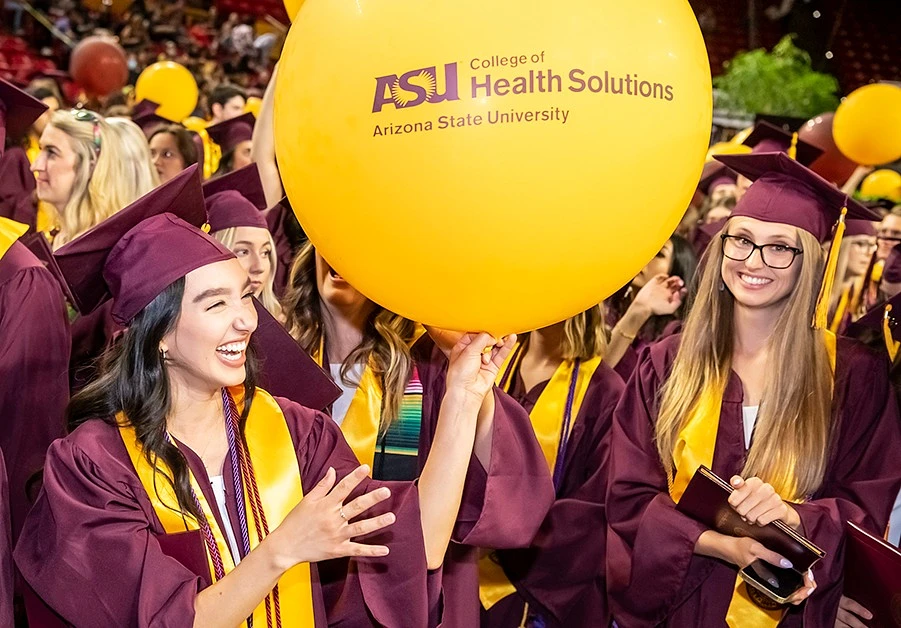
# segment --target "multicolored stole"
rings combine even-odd
[[[565,454],[571,432],[582,405],[592,377],[601,363],[601,357],[586,360],[563,361],[558,367],[539,397],[530,414],[531,424],[558,489],[562,479]],[[489,554],[479,559],[479,596],[483,607],[487,610],[509,595],[514,594],[516,589],[506,576],[502,568]],[[525,351],[524,345],[518,342],[499,372],[497,385],[506,392],[510,392],[515,377],[519,370]]]
[[[712,382],[703,390],[697,403],[679,433],[673,453],[673,459],[676,473],[669,487],[669,493],[674,502],[678,502],[694,474],[701,465],[712,468],[723,397],[727,381]],[[726,617],[726,623],[731,628],[774,628],[781,620],[785,608],[773,610],[764,609],[752,600],[748,587],[739,576],[736,580],[731,602]],[[824,339],[833,374],[835,370],[836,338],[834,334],[824,330]],[[789,500],[794,494],[794,480],[790,475],[779,485],[774,485],[774,489],[784,499]]]
[[[223,391],[230,452],[241,476],[235,478],[238,500],[243,494],[243,504],[239,503],[239,521],[246,552],[255,548],[268,533],[276,528],[304,497],[295,449],[284,415],[274,398],[263,390],[257,389],[244,431],[246,446],[235,435],[244,393],[243,386]],[[230,552],[226,534],[218,526],[213,506],[206,499],[194,474],[189,474],[195,504],[205,517],[201,522],[181,511],[171,481],[173,471],[159,458],[151,465],[126,418],[121,413],[117,418],[121,436],[137,474],[167,535],[197,529],[203,533],[211,572],[215,582],[234,569],[235,561]],[[283,574],[275,588],[254,611],[247,625],[266,626],[314,626],[314,620],[311,579],[309,563],[300,563]],[[246,514],[252,513],[252,525],[248,525]]]
[[[383,404],[383,392],[382,383],[373,371],[371,364],[368,364],[363,371],[356,391],[341,426],[341,430],[346,440],[360,462],[374,468],[376,451],[379,441]],[[418,392],[409,389],[410,395],[409,400],[406,391],[401,407],[402,414],[406,403],[407,425],[409,426],[411,417],[416,415],[416,404],[418,398],[418,414],[421,421],[422,391],[420,384]],[[320,343],[320,349],[313,357],[320,367],[326,368],[323,364],[325,352],[323,343]],[[417,324],[412,340],[408,343],[412,346],[425,332],[425,328]]]
[[[13,244],[23,235],[27,232],[29,226],[4,217],[0,217],[0,258],[2,258]]]

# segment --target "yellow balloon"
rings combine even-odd
[[[742,144],[734,144],[731,142],[719,142],[709,148],[706,157],[705,162],[710,162],[714,160],[714,156],[723,154],[727,155],[746,154],[753,152],[751,148]]]
[[[182,120],[182,126],[191,131],[198,132],[204,129],[208,126],[208,122],[204,119],[196,116],[191,116]]]
[[[293,22],[296,16],[304,2],[304,0],[284,0],[284,3],[286,11],[290,20]]]
[[[754,129],[753,125],[740,131],[734,136],[731,138],[730,143],[737,145],[743,145],[743,143],[750,135]]]
[[[901,174],[893,170],[885,169],[881,169],[873,172],[864,179],[861,185],[860,192],[862,196],[869,197],[885,198],[895,202],[901,202]]]
[[[260,111],[262,104],[262,100],[257,97],[248,97],[245,106],[244,110],[246,114],[248,112],[253,114],[256,119],[260,119]]]
[[[136,102],[145,98],[161,104],[156,114],[171,120],[181,120],[191,115],[196,106],[198,98],[198,88],[194,78],[188,69],[177,63],[170,61],[156,62],[148,67],[138,77],[135,87]]]
[[[692,198],[702,167],[712,121],[711,77],[704,42],[690,5],[682,0],[646,0],[634,4],[603,0],[560,0],[551,7],[537,0],[308,0],[289,31],[277,78],[275,109],[276,152],[287,193],[304,229],[325,259],[355,287],[382,306],[423,323],[456,330],[484,330],[498,334],[538,328],[565,319],[596,304],[630,280],[669,238]]]
[[[859,88],[846,97],[835,113],[833,123],[833,137],[841,153],[854,162],[865,165],[878,165],[893,162],[901,157],[901,87],[883,83],[875,83]]]

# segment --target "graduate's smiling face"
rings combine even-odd
[[[200,267],[186,275],[180,314],[175,327],[161,342],[160,349],[165,352],[168,371],[173,382],[202,394],[212,392],[221,388],[241,385],[246,378],[246,351],[251,335],[257,327],[257,316],[252,299],[253,293],[247,273],[235,258]]]
[[[269,231],[258,227],[235,227],[234,243],[231,247],[232,252],[237,256],[238,260],[249,276],[251,281],[251,287],[255,296],[259,297],[272,275],[272,246]]]
[[[73,146],[70,136],[55,126],[48,124],[45,128],[40,140],[41,151],[32,166],[32,170],[36,175],[37,194],[39,199],[52,205],[61,212],[68,202],[72,194],[77,174],[78,156]]]
[[[323,303],[331,309],[346,313],[358,312],[364,308],[371,307],[373,303],[358,291],[339,275],[324,259],[316,250],[315,257],[317,285],[320,297]]]
[[[782,269],[773,268],[764,263],[760,250],[754,250],[748,258],[742,261],[731,259],[724,254],[721,271],[723,282],[735,298],[736,304],[754,309],[765,308],[782,305],[796,286],[803,262],[801,255],[796,256],[789,267]],[[730,220],[726,234],[738,237],[737,246],[747,247],[751,243],[762,245],[772,244],[782,248],[774,249],[783,253],[785,247],[801,249],[797,228],[786,224],[766,222],[747,217],[740,217]],[[770,263],[780,262],[772,253],[767,259]],[[741,257],[727,248],[723,249],[728,253],[732,253],[733,257]],[[730,246],[724,242],[724,247]]]

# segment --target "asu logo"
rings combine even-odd
[[[443,93],[439,93],[438,76],[435,66],[412,70],[400,75],[388,75],[377,78],[375,94],[372,113],[380,112],[384,105],[390,104],[399,109],[413,107],[426,102],[433,103],[442,102],[446,100],[458,100],[457,63],[449,63],[444,66],[444,80]]]

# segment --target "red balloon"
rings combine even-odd
[[[798,132],[799,139],[807,142],[821,149],[825,152],[815,161],[810,166],[813,171],[839,186],[843,185],[850,177],[858,166],[858,164],[850,160],[841,153],[834,141],[832,131],[834,113],[828,112],[816,116],[803,125]]]
[[[69,68],[69,72],[73,79],[90,94],[96,96],[105,96],[123,87],[127,84],[129,74],[125,52],[115,39],[108,37],[95,37],[86,38],[76,45],[71,54]]]

